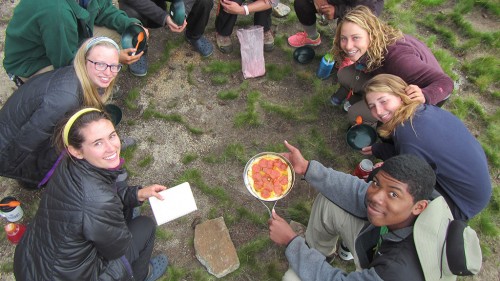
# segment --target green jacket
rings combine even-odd
[[[5,48],[5,57],[3,63],[6,72],[23,77],[29,77],[46,66],[53,65],[55,69],[71,64],[78,48],[85,39],[85,34],[79,24],[79,19],[84,22],[93,33],[94,25],[106,27],[115,30],[121,34],[131,23],[140,23],[138,19],[129,18],[125,13],[114,6],[111,0],[90,0],[86,9],[82,8],[75,0],[22,0],[15,9],[6,31]]]

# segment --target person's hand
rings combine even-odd
[[[167,187],[161,185],[155,184],[154,185],[143,187],[144,188],[138,190],[138,200],[142,202],[149,198],[153,196],[159,199],[159,200],[163,200],[163,198],[158,192],[162,191],[167,189]]]
[[[186,18],[181,26],[179,26],[173,22],[172,18],[168,15],[167,14],[166,23],[166,24],[172,32],[179,33],[183,31],[186,27],[187,25],[187,21]]]
[[[149,40],[149,30],[147,28],[143,27],[144,30],[146,34],[146,36]]]
[[[361,153],[364,155],[372,155],[372,146],[366,146],[368,147],[364,147],[361,149]]]
[[[245,15],[245,11],[243,7],[236,2],[229,0],[220,0],[220,3],[226,13],[232,14],[236,14]]]
[[[287,148],[290,152],[286,153],[282,153],[283,156],[289,160],[293,167],[296,173],[302,175],[307,171],[307,168],[310,162],[306,160],[298,149],[291,145],[285,140],[284,143]]]
[[[127,48],[129,49],[124,49],[120,51],[119,57],[119,61],[121,64],[125,64],[129,65],[134,63],[138,61],[143,54],[145,52],[143,51],[138,54],[132,55],[130,55],[138,51],[134,48]]]
[[[319,13],[325,16],[327,20],[331,20],[334,18],[335,12],[335,6],[331,5],[327,3],[320,6],[318,12],[319,10]]]
[[[324,5],[328,5],[328,4],[327,0],[314,0],[313,2],[316,10],[319,14],[320,12],[320,7]]]
[[[373,169],[375,169],[381,167],[382,167],[382,166],[384,162],[382,161],[383,162],[378,162],[373,165]]]
[[[297,235],[286,221],[276,213],[274,209],[272,211],[272,218],[270,218],[268,222],[269,228],[269,233],[270,239],[279,245],[288,245],[291,240],[297,236]]]
[[[406,94],[410,99],[418,101],[423,104],[424,102],[425,104],[425,97],[421,89],[421,88],[416,85],[410,85],[405,88],[405,92]]]

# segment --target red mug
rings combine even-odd
[[[22,237],[26,229],[26,228],[23,224],[13,223],[9,223],[4,227],[7,235],[7,239],[13,243],[14,244],[18,244]]]
[[[358,178],[366,180],[373,169],[373,163],[371,160],[367,159],[363,159],[356,167],[353,172],[352,175],[357,176]]]

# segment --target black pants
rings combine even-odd
[[[316,13],[317,13],[316,9],[312,0],[295,0],[294,3],[294,9],[298,18],[300,23],[305,26],[310,26],[315,25],[316,21]]]
[[[154,245],[155,237],[156,223],[149,217],[143,216],[139,216],[129,222],[127,226],[132,234],[132,242],[125,254],[125,256],[132,268],[134,274],[135,280],[144,280],[147,276],[149,268],[149,261],[150,261]]]
[[[238,15],[226,13],[219,4],[217,8],[218,13],[216,17],[215,24],[216,30],[220,35],[225,36],[229,36],[232,34],[234,26],[237,20]],[[264,32],[269,31],[271,27],[272,21],[271,16],[272,10],[271,8],[264,11],[254,13],[254,25],[264,26]],[[243,2],[243,0],[231,0],[241,5]]]
[[[138,18],[147,28],[155,28],[162,27],[165,20],[167,4],[165,0],[120,0],[120,9],[126,12],[129,17]],[[203,35],[210,16],[210,12],[213,7],[213,0],[184,0],[185,10],[187,17],[186,38],[197,40]]]

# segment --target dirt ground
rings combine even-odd
[[[132,161],[128,165],[131,184],[146,184],[158,183],[171,187],[187,169],[195,169],[201,172],[203,181],[211,187],[221,187],[229,193],[234,206],[243,206],[252,212],[260,214],[267,212],[261,204],[248,193],[241,178],[244,164],[233,159],[214,164],[203,161],[203,157],[222,155],[229,144],[242,144],[249,156],[262,151],[269,145],[279,144],[285,139],[294,144],[315,130],[323,137],[337,159],[344,158],[339,167],[329,161],[324,164],[348,171],[362,158],[346,146],[343,131],[348,126],[345,114],[340,109],[331,107],[327,99],[317,120],[310,122],[291,121],[258,108],[262,126],[237,128],[233,125],[235,116],[247,108],[247,95],[252,91],[259,91],[263,100],[273,103],[299,107],[313,92],[312,86],[298,77],[305,73],[313,76],[321,57],[331,45],[331,34],[322,34],[324,43],[315,49],[317,55],[311,64],[301,65],[293,61],[290,46],[277,47],[273,52],[265,54],[266,64],[291,65],[292,73],[280,81],[273,81],[265,77],[245,80],[240,70],[228,75],[229,83],[219,85],[213,82],[211,75],[202,69],[215,61],[240,61],[236,32],[232,32],[236,50],[231,54],[223,54],[217,50],[208,59],[203,59],[185,42],[170,53],[167,62],[157,71],[142,78],[133,77],[125,68],[119,75],[118,88],[112,102],[121,106],[124,112],[122,123],[118,127],[120,134],[136,138],[138,142]],[[168,254],[172,266],[189,270],[203,269],[202,265],[196,260],[192,243],[193,235],[192,222],[197,218],[205,219],[218,216],[230,217],[236,215],[236,208],[222,208],[214,198],[206,195],[197,186],[192,186],[199,210],[161,227],[172,237],[166,242],[157,243],[154,251]],[[237,249],[258,236],[267,235],[266,225],[257,226],[242,220],[229,226],[230,234]],[[165,46],[169,41],[176,42],[182,39],[183,34],[174,34],[164,29],[150,30],[149,47],[149,64],[160,60]],[[0,177],[0,192],[1,196],[14,195],[25,204],[37,201],[43,191],[27,191],[20,188],[15,181]],[[297,180],[293,190],[287,197],[278,202],[277,211],[282,211],[292,203],[315,198],[315,191],[302,181]],[[492,244],[493,257],[485,260],[482,272],[472,280],[500,280],[498,245]],[[5,29],[13,9],[18,1],[0,0],[0,59],[3,60]],[[142,115],[147,107],[164,114],[179,114],[190,127],[202,129],[203,135],[194,135],[182,124],[156,118],[144,119]],[[288,24],[285,19],[273,19],[273,30],[278,37],[285,38],[299,30],[299,23]],[[282,248],[271,245],[263,255],[266,260],[279,262],[278,269],[284,272],[287,267]],[[0,107],[16,87],[8,79],[2,66],[0,73]],[[12,261],[15,247],[2,238],[0,242],[0,266]],[[246,80],[249,88],[239,91],[239,99],[226,101],[217,98],[218,92],[237,89]],[[126,108],[124,100],[130,90],[139,87],[140,97],[135,102],[137,109]],[[260,280],[253,277],[251,272],[241,272],[235,276],[229,275],[222,280]],[[212,17],[205,33],[209,40],[215,42],[214,26]],[[188,164],[182,164],[182,158],[188,154],[196,154],[198,159]],[[148,157],[154,159],[150,165],[142,167],[136,163]],[[26,221],[34,215],[35,206],[27,207]],[[14,280],[12,274],[0,273],[0,280]],[[490,26],[482,16],[478,22],[479,26]],[[331,85],[331,79],[320,83],[326,86]],[[457,95],[468,95],[464,90],[458,90]],[[488,106],[494,109],[499,105],[494,102]],[[151,214],[150,210],[144,208],[142,213]],[[468,20],[473,21],[478,17],[470,16]],[[329,29],[333,30],[335,24],[330,24]],[[462,76],[461,83],[468,83]],[[493,20],[493,25],[498,25],[498,21]]]

